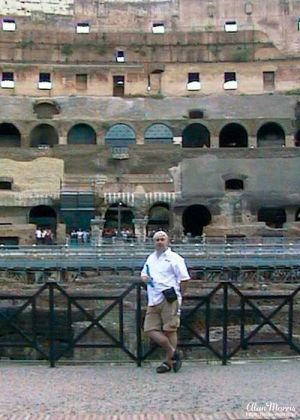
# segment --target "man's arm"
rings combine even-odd
[[[190,279],[185,279],[181,281],[180,284],[180,290],[182,297],[186,294],[186,291],[188,287],[188,280]]]
[[[147,270],[148,258],[145,263],[141,272],[141,280],[146,286],[148,282],[149,282],[150,278],[147,272]]]

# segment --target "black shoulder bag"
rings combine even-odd
[[[166,300],[170,303],[171,303],[177,300],[177,295],[175,290],[174,287],[172,287],[167,289],[166,289],[162,291],[163,294]]]

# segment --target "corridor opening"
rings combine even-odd
[[[209,210],[205,206],[196,204],[198,205],[192,205],[186,208],[183,213],[182,218],[182,222],[184,230],[184,235],[189,235],[193,237],[197,236],[201,236],[203,233],[203,228],[211,223],[211,214]]]

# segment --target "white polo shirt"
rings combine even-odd
[[[148,256],[141,273],[142,277],[148,275],[147,266],[148,265],[151,276],[153,280],[154,287],[147,285],[148,301],[148,305],[153,306],[162,302],[164,298],[162,291],[171,287],[174,287],[178,297],[179,304],[181,304],[182,299],[180,291],[180,282],[186,280],[190,279],[186,265],[184,260],[181,256],[174,252],[169,248],[161,254],[159,254],[155,251]]]

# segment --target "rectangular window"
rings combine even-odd
[[[225,21],[224,30],[226,32],[236,32],[238,31],[237,22],[235,21],[227,21],[226,23]]]
[[[201,88],[200,78],[200,74],[197,72],[190,72],[192,73],[188,73],[188,79],[187,86],[187,90],[192,91],[200,90]]]
[[[125,90],[125,77],[121,75],[116,75],[118,76],[113,76],[113,96],[124,96]]]
[[[51,78],[51,74],[49,73],[39,73],[39,80],[38,87],[39,89],[43,89],[48,90],[52,88]]]
[[[275,72],[271,71],[265,71],[267,72],[263,72],[263,86],[264,90],[274,90],[275,88]]]
[[[118,52],[117,50],[116,57],[116,62],[122,63],[125,62],[125,58],[124,51],[119,50]]]
[[[161,34],[165,33],[165,30],[164,23],[153,23],[152,28],[152,33],[157,34]]]
[[[83,23],[77,23],[76,29],[76,33],[79,34],[86,34],[90,32],[90,27],[89,23],[85,22],[81,22]]]
[[[224,90],[233,90],[237,89],[237,85],[236,74],[235,72],[225,72],[224,75]]]
[[[297,26],[299,32],[300,30],[300,18],[298,18],[298,21]]]
[[[16,25],[15,20],[11,19],[3,19],[2,23],[2,27],[3,31],[15,31],[16,29]]]
[[[10,181],[0,181],[0,190],[12,190],[12,182]]]
[[[2,72],[2,76],[1,85],[2,88],[14,88],[15,86],[14,77],[14,73],[12,72]]]
[[[81,90],[85,90],[87,89],[88,75],[86,74],[76,74],[76,89]]]

